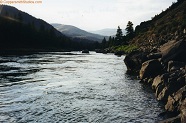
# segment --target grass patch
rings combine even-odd
[[[133,52],[131,51],[135,51],[138,50],[138,46],[134,45],[122,45],[118,46],[114,46],[108,49],[112,49],[112,52],[115,52],[122,51],[127,54]]]

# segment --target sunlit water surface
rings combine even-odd
[[[126,75],[126,67],[123,61],[124,57],[118,57],[111,54],[97,54],[93,52],[84,55],[79,52],[73,52],[70,54],[47,52],[49,53],[38,53],[30,55],[14,56],[1,56],[0,59],[0,122],[27,123],[31,122],[56,123],[76,123],[78,122],[85,123],[152,123],[161,119],[158,115],[162,112],[161,107],[155,99],[153,93],[148,91],[145,86],[141,85],[138,81]]]

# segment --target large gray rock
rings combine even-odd
[[[160,76],[159,74],[158,76],[154,78],[152,85],[152,89],[155,90],[156,90],[159,85],[163,82],[162,79],[162,75]]]
[[[161,92],[162,94],[162,92],[165,87],[166,86],[162,83],[158,85],[156,89],[155,95],[157,99],[158,99],[158,98],[160,94]]]
[[[151,53],[148,55],[147,56],[149,60],[152,59],[158,59],[162,57],[162,54],[160,53]]]
[[[145,62],[147,59],[147,53],[138,51],[134,51],[132,52],[127,55],[126,56],[124,60],[125,63],[127,67],[128,73],[139,73],[139,71],[143,62]]]
[[[169,61],[168,64],[168,70],[166,71],[171,72],[181,69],[179,68],[181,68],[185,67],[185,63],[181,62],[173,61]]]
[[[186,105],[183,104],[185,103],[183,103],[186,97],[186,86],[183,87],[173,94],[168,97],[168,100],[166,106],[165,104],[165,108],[167,111],[174,112],[178,112],[184,109],[185,107],[186,109]]]
[[[161,101],[166,102],[169,95],[170,95],[169,90],[169,88],[167,87],[162,87],[161,85],[161,90],[159,87],[158,90],[159,88],[159,93],[156,92],[157,97],[156,95],[157,99],[157,100]]]
[[[89,53],[89,50],[85,49],[87,50],[82,50],[82,53]]]
[[[154,78],[152,85],[152,89],[155,90],[157,89],[160,84],[164,85],[167,81],[168,83],[169,73],[166,73],[162,75],[158,75],[158,76]]]
[[[170,118],[167,119],[159,122],[160,123],[181,123],[181,116],[182,115],[178,115],[178,116]],[[186,123],[184,122],[182,122],[182,123]]]
[[[140,71],[140,79],[142,79],[156,77],[156,76],[161,74],[162,70],[162,66],[159,60],[153,59],[154,60],[150,60],[143,63]]]
[[[181,123],[186,123],[186,109],[182,109],[184,110],[181,110]],[[186,107],[185,106],[185,108],[186,108]]]
[[[120,56],[125,54],[125,52],[123,51],[118,51],[113,54],[115,55]]]
[[[185,79],[184,74],[185,76],[185,71],[183,70],[177,70],[179,71],[175,71],[172,73],[163,74],[165,75],[160,77],[160,76],[155,78],[153,83],[153,87],[156,89],[156,95],[157,99],[165,102],[168,100],[170,100],[171,96],[170,98],[169,96],[176,92],[181,88],[186,85]]]
[[[167,62],[171,60],[177,61],[186,62],[186,57],[184,57],[186,53],[186,41],[182,40],[179,41],[173,40],[174,41],[170,41],[166,43],[160,47],[160,51],[162,55],[162,61]]]

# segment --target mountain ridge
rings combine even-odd
[[[67,36],[74,38],[80,38],[89,40],[94,41],[102,42],[102,41],[104,38],[105,37],[108,39],[108,36],[104,36],[98,34],[94,34],[92,33],[79,28],[71,25],[67,25],[56,23],[52,23],[51,25],[59,31]]]
[[[0,5],[1,10],[0,15],[5,17],[6,16],[16,20],[20,20],[22,23],[34,25],[37,29],[40,29],[41,27],[47,29],[47,30],[51,30],[55,31],[55,34],[59,36],[60,35],[62,35],[59,31],[55,30],[50,24],[43,20],[39,18],[37,18],[31,15],[16,8],[12,6],[4,5]]]
[[[104,29],[103,29],[91,31],[89,32],[102,35],[115,37],[117,30],[117,28],[106,28]],[[122,29],[124,35],[126,32],[123,28],[123,31]]]
[[[20,49],[29,50],[56,50],[60,51],[63,49],[79,50],[86,49],[94,49],[97,44],[97,42],[91,42],[93,41],[78,38],[73,40],[68,37],[60,32],[51,25],[45,21],[41,19],[36,18],[29,14],[17,9],[17,8],[10,6],[4,5],[0,5],[0,11],[1,9],[0,18],[0,34],[1,38],[0,43],[1,43],[0,50],[12,50],[12,49],[16,50]]]

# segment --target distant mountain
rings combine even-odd
[[[69,37],[73,37],[71,38],[75,39],[73,38],[78,39],[86,39],[88,40],[101,42],[104,38],[104,37],[108,38],[107,36],[97,35],[99,34],[94,34],[78,28],[74,26],[70,25],[56,24],[51,24],[52,26],[65,35]]]
[[[105,28],[107,29],[103,29],[94,31],[89,31],[92,33],[93,33],[101,35],[110,36],[115,36],[116,34],[117,29]],[[126,32],[123,28],[123,34],[127,33]]]
[[[97,46],[97,43],[89,41],[90,40],[81,40],[77,39],[76,41],[72,40],[68,37],[64,35],[48,23],[43,20],[35,18],[27,13],[21,11],[14,7],[5,5],[0,5],[0,38],[1,36],[0,45],[0,51],[5,50],[31,50],[38,51],[45,50],[43,51],[50,50],[55,50],[60,51],[64,49],[78,50],[85,49],[95,49],[94,45],[95,46]]]
[[[116,35],[116,30],[118,29],[112,29],[106,28],[108,29],[104,29],[93,31],[89,31],[92,33],[103,35],[109,36],[113,36]]]
[[[25,24],[28,24],[36,26],[34,27],[38,29],[43,28],[47,30],[53,30],[55,34],[59,36],[60,35],[62,34],[54,28],[48,23],[41,19],[38,19],[29,14],[19,10],[17,8],[10,6],[4,5],[0,5],[0,16],[8,17],[10,20],[10,18],[21,22]]]

